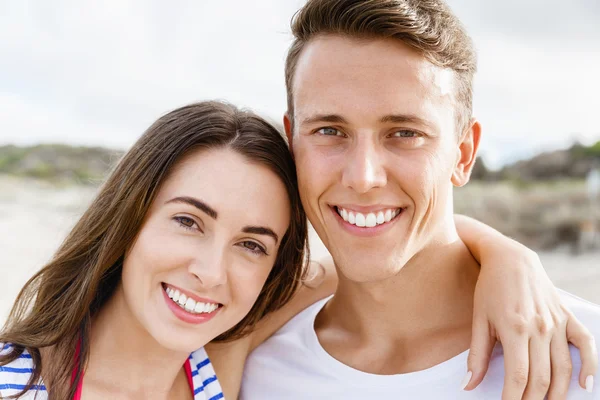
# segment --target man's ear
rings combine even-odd
[[[286,112],[283,117],[283,124],[286,136],[287,137],[290,151],[293,156],[293,124],[290,118],[288,113]]]
[[[462,133],[459,144],[459,157],[452,176],[451,180],[454,185],[458,187],[464,186],[468,182],[475,163],[481,135],[481,125],[474,117],[470,122],[468,128]]]

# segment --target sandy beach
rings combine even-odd
[[[0,176],[0,279],[3,289],[0,293],[0,324],[4,321],[14,300],[23,284],[49,259],[73,224],[94,196],[96,187],[74,186],[57,187],[48,183],[5,176]],[[554,251],[539,253],[544,265],[553,281],[558,287],[590,301],[600,304],[600,253],[589,253],[574,257],[567,252]],[[312,234],[311,249],[314,258],[322,257],[325,253],[325,249],[316,236]]]

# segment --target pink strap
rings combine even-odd
[[[76,392],[75,392],[73,400],[81,400],[82,389],[83,375],[82,373],[82,376],[77,386]]]
[[[192,392],[193,395],[194,393],[194,388],[193,381],[192,377],[191,366],[190,367],[191,360],[188,359],[184,364],[184,368],[188,382],[190,388]]]
[[[79,358],[81,349],[81,339],[79,339],[77,344],[75,356],[75,366],[73,370],[72,375],[71,384],[74,382],[77,374],[77,370],[79,366],[80,360]],[[84,374],[83,371],[82,371],[74,396],[73,400],[81,400],[82,386]]]

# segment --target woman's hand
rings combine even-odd
[[[569,349],[569,342],[579,348],[582,363],[579,383],[582,388],[589,390],[598,366],[598,357],[593,335],[562,305],[557,291],[545,272],[536,253],[484,225],[485,229],[479,226],[475,227],[477,234],[470,243],[464,241],[481,264],[481,272],[475,289],[472,340],[468,362],[469,373],[465,379],[465,390],[474,389],[484,379],[494,345],[500,340],[504,351],[505,375],[503,399],[544,399],[547,393],[549,399],[565,399],[571,378],[572,367]],[[467,236],[473,234],[473,219],[465,223],[460,216],[462,228],[470,231]],[[465,239],[461,230],[461,238]]]

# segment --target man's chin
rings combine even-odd
[[[400,273],[405,263],[397,258],[389,259],[381,259],[377,257],[370,256],[362,257],[358,256],[341,263],[336,262],[336,264],[340,278],[356,283],[371,283],[382,282],[394,277]]]

